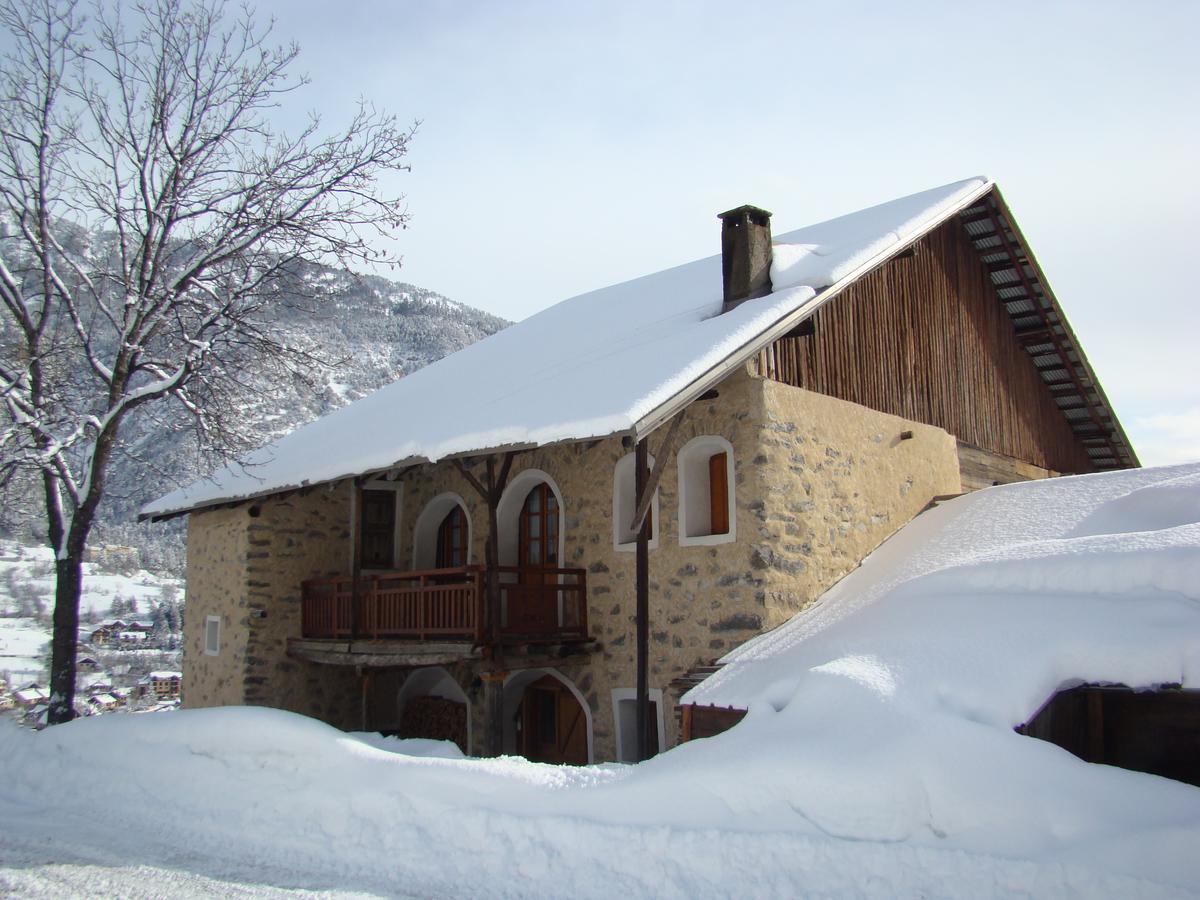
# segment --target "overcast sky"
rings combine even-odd
[[[360,96],[421,125],[411,151],[412,171],[397,182],[408,198],[412,221],[392,247],[405,258],[398,278],[518,321],[571,295],[719,252],[718,212],[746,202],[770,209],[777,233],[978,173],[996,178],[1145,464],[1200,459],[1200,303],[1194,295],[1199,189],[1194,174],[1200,125],[1200,3],[819,3],[345,2],[276,0],[258,3],[259,12],[276,16],[276,37],[301,44],[300,66],[314,81],[297,100],[337,125]]]

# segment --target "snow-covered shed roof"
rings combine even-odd
[[[713,256],[566,300],[301,428],[203,479],[144,506],[141,516],[155,518],[416,463],[504,448],[519,448],[626,433],[644,436],[772,340],[786,333],[849,284],[951,217],[989,197],[993,181],[975,176],[774,237],[771,294],[744,302],[722,315],[722,257]]]
[[[720,669],[682,696],[681,703],[744,709],[820,685],[829,676],[857,680],[907,703],[954,709],[970,697],[970,719],[1018,726],[1058,689],[1082,683],[1123,684],[1138,690],[1171,683],[1195,690],[1200,684],[1200,462],[1176,466],[1098,473],[1003,485],[963,495],[918,516],[809,607],[779,627],[749,640],[720,659]]]

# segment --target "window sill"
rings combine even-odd
[[[680,546],[711,546],[734,542],[737,536],[732,532],[722,534],[689,536],[681,535],[679,539]]]

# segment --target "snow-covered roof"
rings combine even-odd
[[[742,708],[820,689],[836,676],[874,686],[904,708],[947,703],[949,681],[956,699],[970,698],[970,718],[1011,727],[1021,723],[1058,689],[1081,683],[1123,684],[1138,689],[1167,684],[1200,688],[1200,463],[1076,476],[992,487],[954,499],[916,518],[807,609],[778,628],[748,641],[721,659],[722,668],[683,696],[682,703]]]
[[[153,680],[159,680],[182,679],[182,674],[178,671],[172,671],[165,670],[161,671],[154,671],[150,672],[148,677]]]
[[[987,193],[993,182],[977,176],[774,237],[773,293],[744,303],[722,315],[721,257],[717,255],[566,300],[303,427],[208,477],[144,506],[142,516],[158,517],[414,463],[504,447],[523,447],[630,432],[642,435],[661,423],[663,411],[704,391],[736,364],[818,307],[834,286],[851,281]]]

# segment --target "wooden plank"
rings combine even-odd
[[[684,740],[689,740],[710,737],[723,732],[737,724],[746,714],[745,710],[730,707],[698,706],[689,704],[682,707],[681,712],[683,719],[686,724]]]
[[[716,535],[729,533],[728,497],[728,455],[725,451],[712,455],[709,460],[710,506],[710,533]]]
[[[902,266],[884,266],[866,275],[814,314],[815,334],[802,339],[782,338],[759,354],[760,375],[913,420],[939,426],[965,442],[1059,472],[1087,472],[1096,468],[1054,401],[1054,395],[1037,372],[1022,342],[1050,339],[1045,323],[1019,338],[973,245],[957,221],[950,221],[923,238],[921,252]]]
[[[674,446],[685,411],[680,411],[673,419],[656,458],[656,463],[643,490],[637,488],[634,493],[638,498],[638,503],[634,518],[631,524],[631,530],[636,533],[640,531],[652,503],[653,497],[669,458],[674,450]]]

